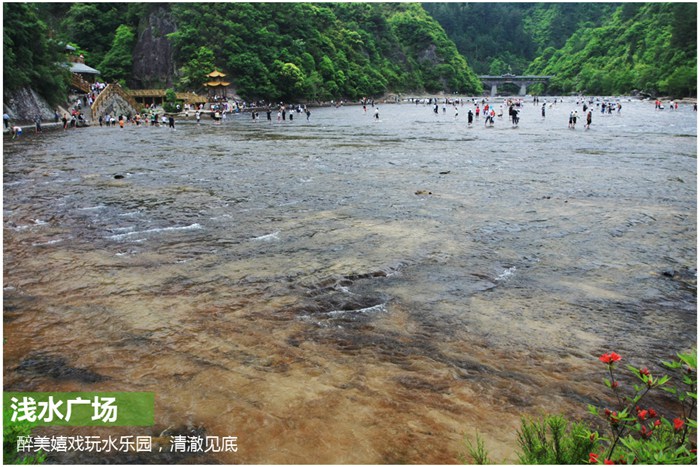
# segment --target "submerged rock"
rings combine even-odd
[[[16,369],[17,372],[32,374],[39,376],[47,376],[54,379],[61,380],[73,380],[88,383],[100,382],[107,378],[88,369],[71,366],[64,357],[57,356],[41,353],[29,356],[22,360]]]

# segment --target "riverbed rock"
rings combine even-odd
[[[693,268],[689,268],[685,267],[678,270],[672,269],[665,270],[661,272],[661,275],[681,284],[685,288],[695,292],[697,287],[697,269]]]
[[[73,366],[69,364],[66,358],[54,355],[43,353],[37,353],[28,356],[21,361],[16,370],[21,373],[32,374],[38,376],[44,376],[59,380],[73,380],[88,383],[100,382],[106,379],[104,376],[87,369]]]

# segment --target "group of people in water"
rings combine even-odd
[[[498,119],[502,119],[507,109],[508,120],[514,128],[520,124],[520,112],[526,106],[522,98],[509,98],[497,103],[487,98],[478,99],[450,98],[426,98],[424,99],[408,99],[418,105],[431,106],[434,114],[438,115],[442,103],[442,113],[446,115],[448,105],[453,107],[455,121],[460,113],[459,108],[469,104],[466,124],[470,127],[483,116],[484,127],[494,127]],[[152,108],[140,114],[114,115],[106,114],[98,117],[99,126],[124,128],[126,125],[168,127],[175,130],[175,116],[171,114],[159,114],[158,109]],[[594,106],[599,108],[601,114],[621,114],[622,104],[619,100],[609,100],[591,97],[576,99],[576,107],[568,113],[568,129],[575,129],[580,119],[585,118],[584,128],[589,129],[592,125]],[[308,122],[311,113],[306,105],[289,105],[280,103],[273,106],[267,104],[264,108],[268,122],[273,123],[273,114],[276,110],[276,119],[278,123],[294,120],[294,115],[304,113]],[[196,124],[201,124],[202,116],[208,113],[215,124],[220,124],[234,111],[218,106],[209,112],[200,107],[194,107]],[[77,106],[68,117],[65,113],[61,119],[64,129],[89,124]],[[557,104],[564,104],[564,99],[555,97],[551,103],[545,97],[541,107],[541,117],[544,122],[548,109],[552,109]],[[361,102],[364,113],[368,113],[368,105],[372,108],[373,120],[379,121],[379,107],[373,100],[363,99]],[[3,118],[5,128],[10,131],[14,139],[22,134],[22,126],[10,125],[9,115],[5,114]],[[251,118],[256,122],[260,120],[259,108],[251,108]],[[659,111],[665,108],[661,100],[656,99],[654,108]],[[668,109],[678,110],[679,103],[671,100]],[[41,117],[36,122],[36,133],[41,132]],[[540,98],[535,96],[532,101],[534,106],[540,105]],[[185,110],[185,118],[189,117],[190,108]],[[697,104],[693,102],[693,110],[697,112]],[[582,108],[583,113],[579,114],[578,106]],[[59,120],[57,111],[55,121]],[[346,103],[341,103],[337,108]]]
[[[467,117],[468,126],[470,126],[483,115],[485,127],[493,127],[497,117],[502,118],[504,114],[504,103],[508,110],[508,118],[513,127],[517,127],[520,120],[520,112],[524,104],[522,99],[506,99],[503,104],[499,104],[497,112],[494,104],[485,98],[479,102],[473,99],[469,102],[476,108],[468,110]],[[602,113],[610,114],[614,112],[620,114],[623,104],[618,100],[613,102],[591,98],[587,99],[576,99],[576,106],[582,105],[582,115],[586,117],[584,127],[587,129],[591,127],[593,114],[593,105],[600,107]],[[458,105],[464,105],[466,101],[457,99],[453,100],[445,99],[442,108],[445,114],[447,104],[453,105],[455,118],[459,116]],[[580,119],[578,109],[572,109],[568,116],[568,128],[575,129],[578,121]],[[549,103],[546,98],[541,107],[541,114],[543,120],[546,116],[547,108],[551,109],[558,103],[565,102],[560,98],[554,98],[553,102]],[[439,101],[431,99],[426,102],[431,105],[435,114],[439,114]],[[532,103],[536,106],[540,103],[539,97],[535,96]],[[657,109],[659,105],[657,100]]]
[[[168,116],[164,114],[159,118],[159,114],[155,111],[152,111],[141,114],[136,114],[132,116],[130,113],[126,115],[121,114],[117,116],[108,113],[98,118],[99,127],[114,127],[118,126],[123,129],[127,125],[133,125],[138,126],[143,125],[147,127],[150,121],[150,126],[164,127],[167,126],[172,129],[175,129],[175,119],[173,115]]]
[[[287,106],[286,104],[282,103],[277,105],[276,120],[280,123],[288,120],[293,122],[295,113],[297,114],[304,113],[307,121],[310,120],[311,112],[306,105],[299,105],[301,104]],[[237,113],[235,112],[220,111],[214,108],[211,116],[215,124],[220,124],[227,119],[227,113]],[[260,119],[260,108],[251,108],[250,112],[252,120],[257,123]],[[265,108],[266,118],[268,122],[273,123],[273,107],[268,104]],[[201,118],[202,110],[197,110],[195,116],[197,124],[201,124]]]

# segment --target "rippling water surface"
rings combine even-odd
[[[615,349],[629,363],[653,366],[696,343],[697,121],[690,105],[675,111],[655,111],[651,103],[624,101],[621,114],[602,115],[595,109],[591,130],[566,128],[573,101],[548,108],[545,120],[538,107],[526,103],[517,129],[501,118],[493,128],[466,125],[467,106],[435,115],[430,107],[415,104],[381,105],[379,122],[359,107],[313,109],[309,122],[302,113],[284,123],[251,120],[249,113],[230,118],[222,125],[178,121],[175,129],[144,127],[82,129],[4,141],[4,390],[154,391],[156,395],[156,427],[111,433],[156,435],[168,427],[202,427],[209,435],[238,436],[239,452],[196,459],[207,463],[454,463],[464,451],[464,438],[480,431],[494,459],[514,461],[515,434],[521,415],[537,415],[544,411],[583,415],[586,405],[600,400],[603,377],[597,355]]]

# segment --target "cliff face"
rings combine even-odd
[[[45,100],[33,89],[27,87],[18,90],[4,93],[4,112],[8,114],[13,124],[17,123],[32,122],[37,115],[41,116],[43,122],[54,121],[54,111]]]
[[[156,4],[147,16],[141,20],[137,41],[133,54],[133,74],[129,86],[133,88],[155,88],[172,87],[175,71],[174,54],[173,49],[167,35],[177,30],[176,24],[168,5]]]

